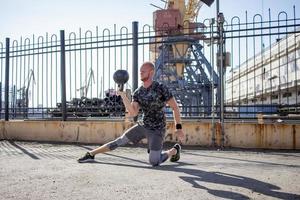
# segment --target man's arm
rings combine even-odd
[[[184,133],[182,129],[182,127],[179,129],[177,129],[177,124],[181,126],[181,120],[180,111],[177,103],[174,97],[172,97],[168,102],[167,100],[167,104],[171,107],[173,111],[174,121],[176,128],[176,132],[178,135],[180,141],[183,141]]]
[[[128,112],[130,117],[134,117],[138,115],[139,109],[139,104],[136,102],[130,102],[130,101],[126,95],[126,93],[125,92],[117,91],[117,94],[120,95],[122,99],[126,109]]]
[[[171,107],[173,111],[174,121],[175,125],[177,124],[181,124],[181,120],[179,108],[177,103],[174,97],[172,97],[168,102],[167,100],[167,104]]]

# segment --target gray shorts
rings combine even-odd
[[[138,124],[136,124],[125,132],[124,135],[132,142],[136,144],[137,143],[142,140],[142,139],[147,138],[148,142],[148,147],[150,150],[157,151],[162,150],[163,146],[163,142],[165,134],[165,131],[155,130],[151,130],[147,129],[142,126]]]

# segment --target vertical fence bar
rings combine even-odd
[[[215,114],[215,107],[216,109],[215,102],[215,90],[214,69],[214,51],[215,53],[214,46],[214,30],[215,18],[211,18],[209,21],[210,27],[210,45],[211,43],[210,52],[210,62],[212,67],[211,68],[211,88],[211,106],[211,114],[212,118],[211,121],[212,127],[211,125],[212,141],[212,145],[213,147],[216,146],[216,133]]]
[[[2,119],[2,82],[0,82],[0,103],[1,101],[0,106],[0,119]],[[2,76],[2,72],[1,75]],[[2,67],[2,66],[1,65],[1,67]],[[1,77],[1,78],[2,78],[3,77]],[[2,80],[1,79],[1,81],[2,81]]]
[[[225,21],[223,13],[219,12],[219,1],[217,1],[217,20],[219,39],[218,43],[219,65],[219,70],[220,82],[219,80],[220,86],[220,111],[221,139],[221,147],[225,146],[224,145],[224,101],[224,57],[224,29],[223,31],[224,21]]]
[[[17,65],[18,67],[17,59],[12,59],[11,63],[10,61],[11,68],[10,66],[11,70],[11,74],[10,72],[11,77],[10,80],[14,88],[16,87],[17,83],[14,83],[14,72],[15,74],[16,76],[15,77],[17,78]],[[18,96],[17,93],[15,96],[15,90],[12,90],[12,96],[11,94],[12,100],[10,106],[11,109],[12,107],[12,119],[15,119],[16,117],[16,110],[13,103],[14,102],[14,98]],[[18,46],[19,46],[16,40],[12,42],[12,51],[18,50]],[[14,71],[14,68],[16,68],[16,74]],[[16,54],[18,53],[13,53],[12,56],[15,54]],[[16,63],[14,62],[15,60],[16,62]],[[15,45],[16,42],[16,47]]]
[[[34,41],[35,37],[33,34],[32,39],[32,62],[33,78],[34,78],[33,81],[34,79],[32,86],[32,104],[33,110],[32,108],[33,115],[34,117],[37,107],[36,105],[35,107],[35,89],[34,84],[35,80],[34,76],[35,77],[34,75],[35,71],[35,51],[34,49],[35,45]]]
[[[49,90],[48,86],[49,82],[49,53],[46,53],[46,67],[45,65],[46,69],[46,107],[48,111],[49,107],[49,95],[48,97],[49,91],[47,90]],[[46,44],[49,45],[49,40],[48,31],[46,34]],[[42,111],[42,116],[44,116],[44,111]]]
[[[132,52],[133,56],[132,67],[132,86],[133,92],[138,86],[138,22],[134,21],[132,24],[133,28],[132,35],[133,33],[133,48]]]
[[[299,77],[297,76],[298,72],[297,61],[297,50],[295,47],[294,54],[295,52],[294,67],[294,73],[295,71],[294,81],[296,88],[295,87],[296,92],[295,105],[298,105],[298,97],[300,94],[299,90],[298,85],[299,80],[298,79]],[[294,31],[295,33],[297,29],[296,26],[296,13],[295,4],[293,7],[293,19]],[[296,45],[296,32],[294,35],[294,42]],[[298,109],[295,111],[298,112]]]
[[[60,33],[60,39],[61,57],[61,102],[62,120],[65,121],[66,121],[67,117],[66,108],[66,76],[65,71],[66,73],[65,58],[65,34],[64,30],[61,30]]]
[[[10,42],[10,38],[6,38],[6,53],[5,70],[5,121],[8,121],[9,119],[9,56],[10,52],[9,48]]]
[[[98,26],[96,26],[96,39],[97,43],[96,56],[96,74],[97,72],[96,88],[97,93],[96,96],[97,98],[101,98],[101,92],[99,92],[99,35]],[[101,82],[100,84],[102,84]]]

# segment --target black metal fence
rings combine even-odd
[[[232,18],[228,25],[226,32],[227,51],[231,52],[231,66],[227,69],[226,78],[226,97],[225,101],[226,105],[226,113],[231,116],[242,118],[250,118],[257,117],[257,114],[288,116],[292,118],[300,114],[300,87],[300,33],[299,18],[296,17],[296,10],[294,6],[294,11],[290,17],[286,12],[281,12],[274,18],[271,17],[271,11],[269,10],[267,21],[263,21],[262,16],[258,14],[253,16],[249,23],[246,12],[245,22],[241,23],[241,19],[237,17]]]
[[[124,107],[120,99],[116,94],[117,85],[113,82],[112,75],[118,69],[126,69],[130,75],[130,81],[124,86],[129,95],[138,85],[138,66],[145,61],[153,61],[156,65],[157,74],[156,79],[169,85],[181,106],[183,116],[189,118],[219,118],[223,107],[225,119],[257,118],[257,114],[269,116],[276,115],[293,117],[300,114],[300,20],[296,16],[296,8],[291,16],[284,12],[280,12],[277,16],[272,18],[270,10],[267,21],[259,14],[249,18],[246,11],[244,20],[236,16],[231,19],[225,19],[224,24],[221,28],[218,19],[205,19],[199,27],[185,34],[156,34],[161,30],[154,30],[152,26],[146,25],[138,27],[138,23],[134,21],[131,28],[116,26],[112,29],[82,31],[67,33],[61,30],[59,35],[55,34],[28,38],[22,38],[11,41],[8,37],[4,43],[0,43],[0,60],[1,66],[0,85],[1,119],[70,119],[119,117],[124,115]],[[224,52],[219,53],[220,37],[223,37]],[[175,71],[183,67],[182,76],[177,76]],[[220,79],[224,77],[224,88],[220,87]],[[172,115],[167,108],[167,116]],[[183,56],[175,52],[184,52]]]

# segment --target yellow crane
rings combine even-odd
[[[154,12],[154,27],[156,32],[156,36],[168,36],[177,35],[181,34],[186,35],[193,32],[197,28],[203,24],[195,22],[199,12],[200,8],[205,4],[209,6],[215,1],[213,0],[188,0],[187,2],[184,0],[166,0],[165,3],[165,9],[158,10]],[[183,41],[184,42],[178,42],[173,45],[173,52],[174,58],[185,58],[188,47],[188,43]],[[185,63],[177,61],[176,66],[177,75],[182,77],[183,75]],[[158,48],[152,46],[151,51],[157,56],[153,57],[156,59],[158,54]],[[159,42],[163,39],[158,37],[155,42]]]
[[[182,20],[180,25],[184,28],[190,24],[188,23],[193,23],[197,17],[200,9],[204,3],[204,1],[200,0],[188,0],[186,3],[185,0],[167,0],[166,3],[165,9],[178,9],[180,13]]]
[[[184,17],[184,21],[194,22],[198,15],[200,9],[204,3],[203,1],[199,0],[189,0],[186,7],[186,11]]]

